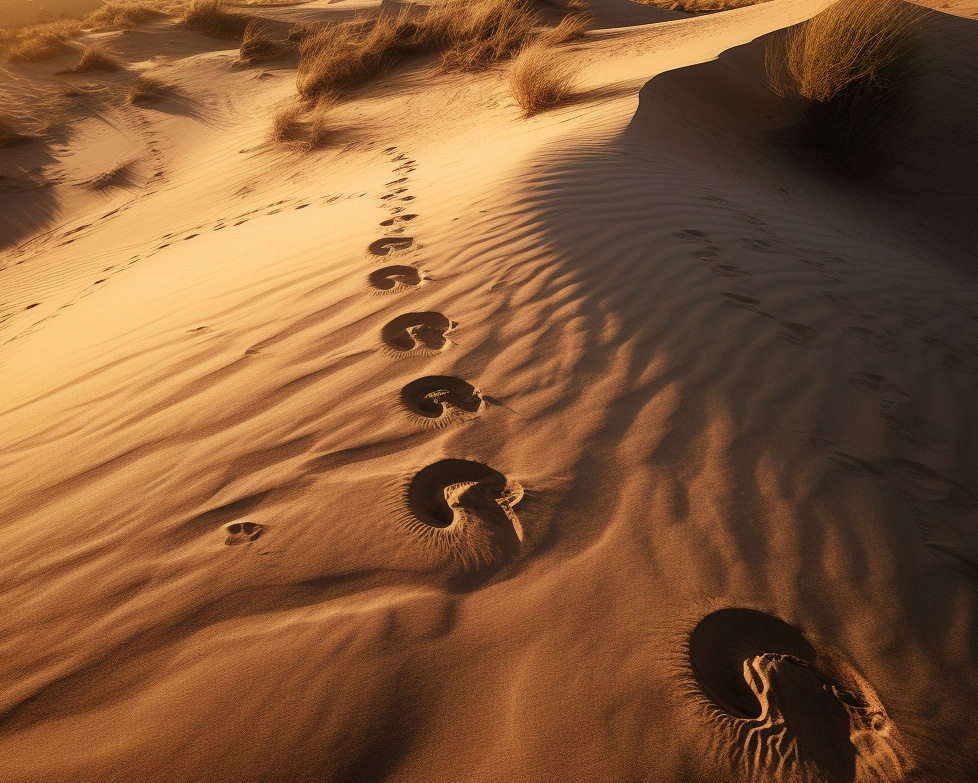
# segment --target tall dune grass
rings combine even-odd
[[[145,103],[163,98],[173,90],[171,86],[156,77],[144,75],[137,78],[131,86],[127,96],[127,101],[131,104],[140,104]]]
[[[288,43],[276,40],[259,21],[255,19],[250,22],[245,29],[240,45],[239,54],[242,61],[252,64],[276,59],[284,54],[288,48]]]
[[[900,0],[842,0],[831,8],[789,31],[766,50],[766,67],[772,88],[781,96],[802,99],[802,128],[814,149],[834,168],[853,175],[882,174],[896,163],[916,111],[914,89],[918,74],[920,9]]]
[[[665,9],[687,13],[698,13],[731,10],[769,1],[767,0],[637,0],[643,4]]]
[[[79,63],[73,70],[77,72],[113,72],[121,70],[124,66],[116,51],[103,44],[92,44],[85,49]]]
[[[184,11],[181,21],[184,25],[205,35],[218,38],[242,39],[249,24],[254,20],[253,16],[234,11],[222,0],[194,0]]]
[[[73,20],[60,20],[56,21],[30,25],[14,31],[4,31],[0,39],[0,49],[4,50],[10,62],[35,62],[60,56],[71,51],[68,40],[79,35],[83,31],[80,22]]]
[[[512,54],[535,35],[539,20],[527,0],[450,0],[421,12],[406,9],[398,14],[382,14],[374,18],[327,26],[305,33],[301,41],[297,80],[298,94],[308,100],[326,94],[342,93],[383,73],[411,56],[439,52],[443,53],[442,67],[446,70],[476,70]]]
[[[85,16],[83,23],[85,27],[97,29],[132,29],[147,22],[165,17],[167,13],[158,6],[136,0],[124,0],[118,1],[113,0],[105,3],[99,8]]]
[[[525,47],[515,58],[510,75],[510,86],[511,92],[521,109],[524,117],[529,117],[556,107],[565,101],[573,92],[574,81],[578,71],[572,64],[566,61],[555,61],[551,48],[546,41],[538,40]]]
[[[304,150],[316,149],[325,145],[334,129],[329,115],[335,101],[330,97],[325,97],[310,105],[297,102],[278,113],[273,121],[272,138],[282,144]]]
[[[571,42],[580,41],[585,37],[593,20],[589,14],[581,12],[573,12],[568,14],[554,27],[541,34],[539,39],[551,46],[556,46]]]

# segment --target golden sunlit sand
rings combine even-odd
[[[832,8],[833,0],[777,0],[698,15],[621,0],[535,6],[532,25],[516,14],[506,34],[474,22],[373,0],[184,7],[99,29],[62,21],[59,33],[6,34],[6,52],[0,96],[0,546],[0,779],[5,783],[419,783],[651,781],[655,783],[967,783],[978,779],[978,194],[978,4],[933,2],[913,15],[912,111],[892,110],[902,134],[872,172],[858,177],[829,144],[813,153],[796,131],[806,97],[770,89],[771,58],[784,51],[784,31]],[[315,27],[380,14],[392,19],[335,33]],[[349,59],[326,49],[345,40]]]

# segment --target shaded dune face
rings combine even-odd
[[[705,616],[689,637],[689,661],[696,682],[721,733],[718,739],[721,752],[752,779],[796,780],[808,783],[856,783],[862,781],[888,782],[902,780],[908,763],[891,724],[871,687],[847,663],[823,658],[798,629],[773,616],[751,609],[723,609]]]
[[[523,486],[488,466],[474,461],[458,459],[445,459],[422,468],[409,483],[406,491],[408,527],[426,542],[445,554],[457,559],[466,570],[499,563],[519,553],[523,540],[523,529],[514,509],[523,497]]]

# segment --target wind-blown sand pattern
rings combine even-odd
[[[526,120],[507,89],[508,59],[476,73],[442,73],[434,56],[407,61],[335,103],[326,145],[302,152],[270,141],[272,117],[296,98],[295,55],[245,67],[233,41],[208,38],[165,18],[129,31],[86,32],[55,60],[4,65],[3,101],[61,111],[70,134],[0,149],[0,623],[0,780],[4,783],[585,783],[634,780],[661,783],[970,783],[978,778],[978,195],[978,21],[972,0],[925,12],[925,67],[914,147],[885,181],[851,182],[812,165],[782,134],[792,110],[768,89],[762,60],[769,38],[830,6],[833,0],[775,0],[695,17],[621,0],[590,0],[591,32],[553,51],[581,68],[568,102]],[[247,5],[283,40],[294,23],[347,19],[380,5],[371,0]],[[91,42],[111,44],[127,67],[112,74],[64,74]],[[131,105],[124,97],[139,74],[171,85],[160,98]],[[549,24],[565,11],[539,7]]]

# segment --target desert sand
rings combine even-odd
[[[476,74],[440,74],[424,59],[398,68],[336,105],[337,137],[321,151],[292,151],[268,140],[271,117],[295,95],[294,61],[241,67],[234,43],[205,37],[164,19],[126,32],[90,32],[71,45],[109,41],[128,66],[118,74],[57,74],[78,58],[4,66],[4,96],[68,107],[72,131],[63,143],[0,149],[0,483],[1,487],[0,779],[5,783],[639,781],[969,782],[978,779],[978,275],[975,213],[978,22],[972,4],[926,14],[929,50],[920,144],[886,182],[854,184],[812,169],[775,136],[786,110],[764,84],[765,38],[828,7],[832,0],[782,0],[693,17],[617,0],[590,0],[594,29],[556,54],[581,66],[576,96],[558,109],[523,120],[506,88],[507,63]],[[294,6],[252,6],[277,29],[372,7],[372,0],[316,1]],[[177,89],[149,108],[122,99],[139,73],[159,77]]]

